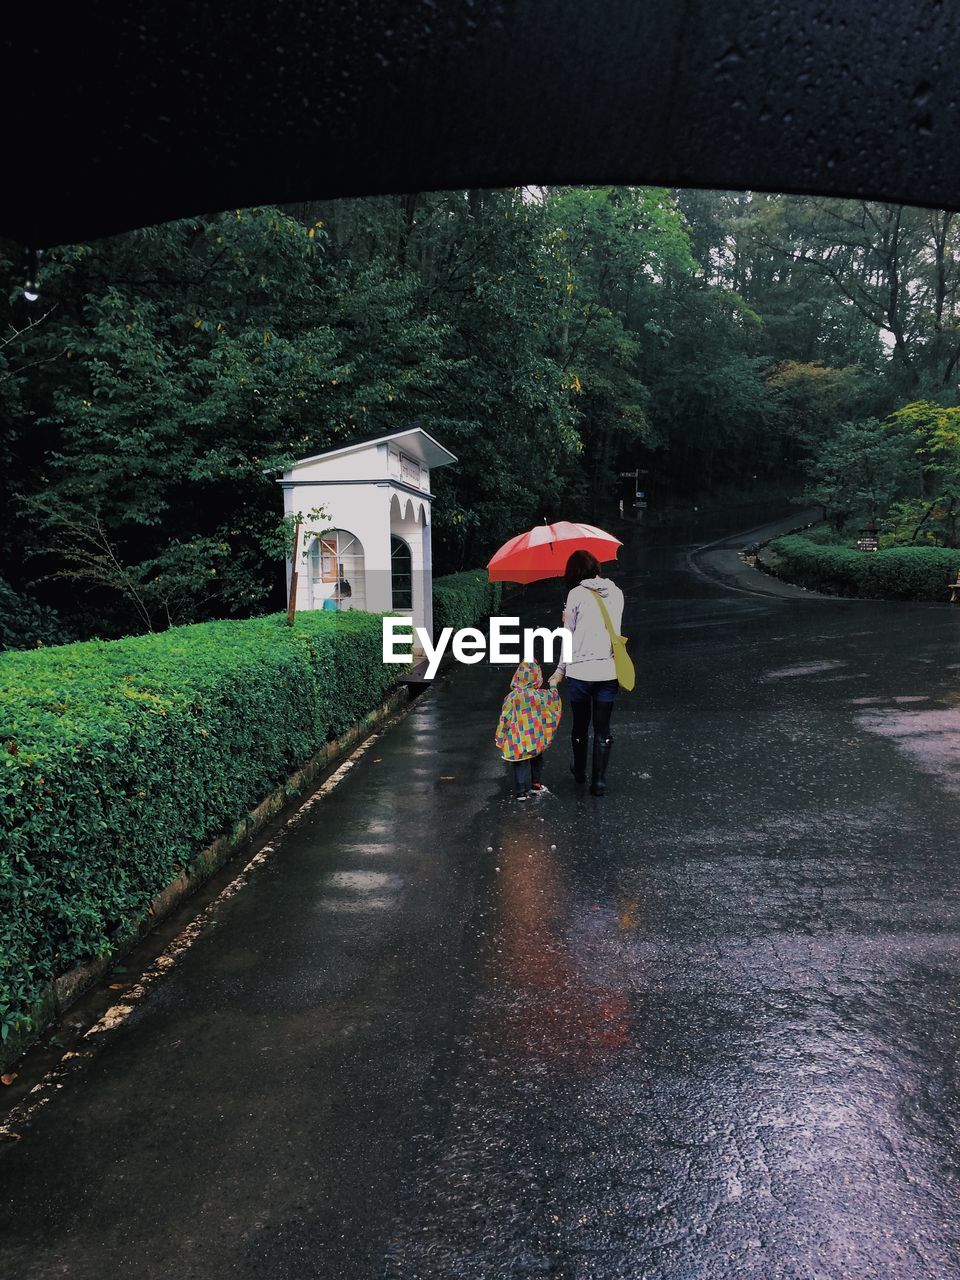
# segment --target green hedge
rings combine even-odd
[[[960,550],[928,547],[901,547],[865,553],[851,548],[820,544],[802,536],[792,535],[774,540],[769,546],[781,562],[775,567],[778,576],[803,586],[823,592],[849,596],[911,600],[948,600],[947,582],[955,580],[960,563]]]
[[[94,955],[109,954],[112,940],[212,838],[231,827],[308,757],[382,702],[400,669],[382,664],[380,616],[357,613],[302,612],[291,630],[282,615],[244,621],[222,621],[177,628],[161,634],[0,654],[0,1023],[4,1038],[53,976]]]
[[[499,609],[502,595],[502,583],[488,583],[486,570],[470,570],[435,579],[433,584],[434,634],[438,634],[443,627],[461,628],[474,625]]]

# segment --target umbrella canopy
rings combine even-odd
[[[587,550],[601,562],[614,560],[622,543],[611,535],[592,525],[579,522],[559,521],[552,524],[545,523],[511,539],[498,550],[487,565],[490,582],[502,581],[525,583],[562,576],[569,556],[576,550]]]
[[[92,0],[59,11],[55,22],[40,5],[10,13],[3,33],[6,196],[0,209],[0,232],[37,248],[233,207],[381,193],[538,184],[619,182],[853,195],[951,207],[960,206],[960,57],[960,5],[923,0],[810,0],[645,0],[553,0],[428,0],[407,4],[329,0],[191,0],[190,4],[125,6]]]

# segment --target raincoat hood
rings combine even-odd
[[[542,670],[537,662],[522,662],[518,667],[511,681],[511,690],[532,688],[537,689],[543,684]]]
[[[596,592],[602,597],[606,597],[609,593],[611,588],[615,585],[612,580],[598,576],[582,580],[579,585]]]

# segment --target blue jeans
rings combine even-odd
[[[587,699],[595,700],[599,703],[609,703],[613,702],[619,687],[617,679],[590,681],[573,678],[567,678],[567,688],[569,699],[573,703]]]
[[[587,681],[568,677],[567,688],[573,720],[572,731],[574,740],[586,741],[592,718],[595,738],[609,739],[613,703],[619,686],[616,679],[600,681]]]
[[[515,787],[517,795],[521,795],[529,791],[532,785],[540,782],[542,775],[544,762],[542,754],[529,759],[513,762]]]

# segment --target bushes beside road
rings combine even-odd
[[[228,829],[315,752],[381,703],[401,670],[382,663],[381,617],[357,612],[299,614],[292,630],[283,614],[245,621],[219,621],[110,642],[96,641],[0,655],[0,1029],[5,1039],[51,977],[92,956],[108,954],[113,940],[211,839]]]
[[[0,1037],[18,1027],[52,978],[95,956],[106,955],[157,895],[212,839],[229,830],[305,761],[383,702],[403,668],[382,663],[381,617],[356,611],[300,613],[292,630],[283,615],[191,625],[156,634],[0,654]],[[485,571],[470,571],[438,579],[434,582],[436,626],[474,625],[499,604],[500,588],[487,585]]]
[[[874,552],[863,552],[846,547],[819,543],[803,536],[791,535],[771,541],[769,548],[776,558],[772,567],[778,576],[786,580],[822,592],[855,597],[945,601],[948,597],[945,584],[955,579],[960,562],[960,550],[934,547],[897,547]]]
[[[502,591],[500,583],[488,583],[486,570],[471,570],[445,576],[435,580],[433,585],[434,633],[438,634],[441,629],[448,626],[456,629],[474,625],[499,609]]]

